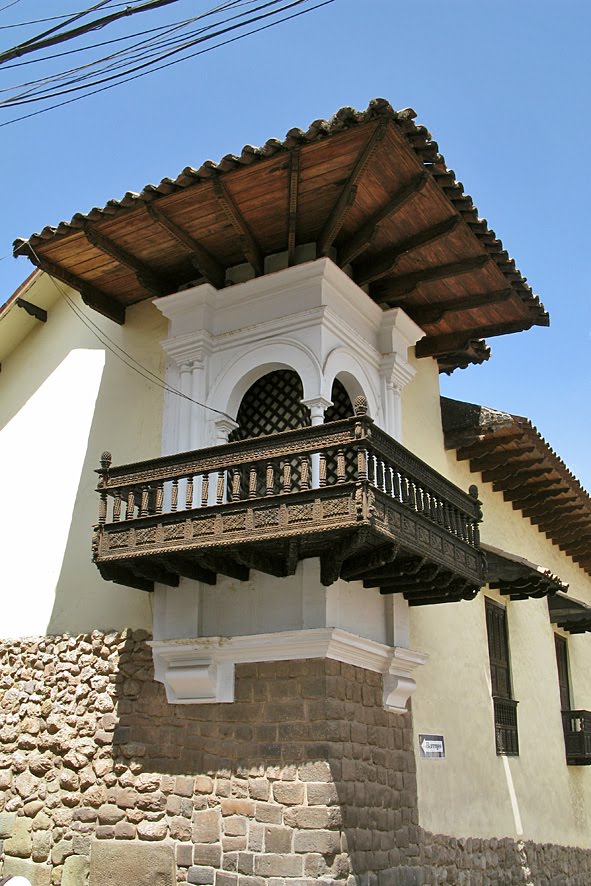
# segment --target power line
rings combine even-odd
[[[265,30],[335,2],[335,0],[324,0],[308,8],[297,13],[293,13],[261,27],[252,29],[244,33],[178,59],[161,64],[147,71],[144,70],[131,76],[125,76],[133,72],[149,66],[169,56],[185,50],[191,46],[234,29],[240,26],[233,26],[214,33],[207,38],[201,38],[151,61],[138,66],[130,71],[115,76],[126,78],[92,90],[87,87],[95,84],[87,84],[85,94],[54,104],[40,110],[25,114],[0,124],[0,128],[75,102],[92,95],[100,93],[119,85],[138,79],[149,73],[165,69],[181,62],[237,41],[245,37]],[[309,0],[295,0],[279,10],[259,16],[243,25],[263,19],[308,1]],[[115,78],[114,76],[104,79],[101,83]]]
[[[78,14],[62,24],[0,54],[0,65],[4,62],[17,58],[25,54],[81,36],[90,31],[100,29],[121,18],[152,10],[178,2],[180,0],[147,0],[139,6],[135,7],[127,6],[122,10],[92,21],[63,33],[52,36],[48,36],[68,24],[75,21],[100,7],[106,5],[107,0],[101,0],[101,2],[87,10]]]
[[[162,45],[173,45],[186,38],[179,36],[170,40],[170,35],[197,21],[216,14],[222,9],[227,10],[238,5],[251,4],[257,0],[232,0],[232,2],[219,6],[200,15],[171,25],[165,25],[129,37],[119,38],[115,41],[107,41],[103,44],[129,39],[134,36],[139,36],[144,33],[153,34],[157,32],[154,36],[142,40],[108,56],[100,58],[66,71],[44,78],[40,78],[0,90],[0,94],[28,87],[39,87],[60,80],[64,80],[68,77],[81,71],[88,70],[102,63],[120,59],[118,64],[104,65],[103,70],[111,69],[116,66],[121,67],[125,62],[123,58],[137,56],[142,53],[146,55],[152,46],[152,51]],[[2,100],[0,104],[13,105],[24,93],[15,95]],[[192,31],[192,35],[204,33],[212,26],[208,26]],[[87,74],[80,77],[71,79],[70,82],[76,82],[92,75]],[[229,21],[247,14],[242,12],[239,16],[233,16],[223,21]],[[39,90],[29,89],[28,92],[38,92]],[[275,4],[281,0],[274,0]],[[83,50],[72,50],[74,52]]]

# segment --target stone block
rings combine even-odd
[[[193,817],[192,840],[196,843],[212,843],[220,841],[221,833],[221,812],[217,809],[203,810],[194,812]]]
[[[167,835],[168,824],[166,820],[162,820],[160,821],[141,821],[137,826],[137,834],[140,840],[149,841],[156,841],[165,839]]]
[[[244,836],[247,831],[247,820],[241,816],[235,815],[226,817],[223,821],[224,827],[224,834],[231,836]]]
[[[291,850],[292,837],[293,831],[289,828],[278,826],[265,826],[264,839],[265,852],[272,853],[289,853]]]
[[[191,866],[187,872],[187,882],[191,884],[214,884],[215,876],[215,872],[213,868],[208,866]]]
[[[254,873],[261,876],[283,876],[298,877],[303,875],[303,859],[293,855],[283,854],[263,854],[255,857],[254,862]]]
[[[50,886],[51,878],[51,869],[48,865],[35,863],[27,859],[13,858],[5,858],[1,871],[2,876],[23,877],[27,878],[30,882],[32,886]]]
[[[196,865],[207,865],[215,867],[220,867],[222,858],[222,849],[221,844],[209,844],[190,844],[193,851],[193,860]]]
[[[169,844],[143,844],[121,843],[117,841],[97,841],[92,843],[90,861],[90,886],[113,886],[113,884],[133,884],[133,886],[176,886],[176,875],[173,846]]]
[[[305,785],[301,782],[286,782],[282,781],[273,783],[273,800],[284,805],[295,805],[304,803],[305,791]]]
[[[176,860],[178,866],[185,867],[189,867],[193,862],[193,844],[189,843],[179,843],[176,847]]]
[[[14,823],[11,836],[4,840],[4,850],[7,855],[22,858],[30,858],[32,850],[32,842],[30,830],[31,828],[31,821],[24,818],[18,818]]]
[[[180,796],[188,797],[192,796],[195,778],[187,776],[178,776],[175,780],[174,793]]]
[[[255,809],[255,817],[257,821],[270,824],[282,824],[282,809],[279,805],[261,802],[257,802]]]
[[[308,763],[302,765],[299,770],[299,776],[301,781],[308,782],[329,782],[333,781],[330,765],[325,761],[317,761]]]
[[[326,830],[301,830],[294,833],[294,851],[298,853],[316,852],[325,855],[334,855],[340,852],[341,843],[340,838],[340,833]]]
[[[5,839],[11,837],[13,831],[17,816],[16,812],[0,812],[0,839]]]
[[[335,784],[330,782],[318,783],[309,782],[306,786],[307,799],[308,805],[334,805],[339,803],[339,798]]]
[[[99,808],[98,813],[99,821],[101,825],[113,825],[124,818],[125,818],[125,812],[117,806],[113,804],[105,804]]]
[[[88,858],[79,855],[68,857],[65,861],[62,875],[61,886],[87,886],[90,870],[90,862]]]
[[[339,828],[342,822],[341,811],[339,807],[313,806],[314,807],[300,806],[285,809],[284,818],[284,823],[291,827],[306,829],[320,829]]]
[[[255,812],[255,805],[254,801],[246,799],[224,798],[220,802],[221,810],[223,816],[240,815],[254,816]]]

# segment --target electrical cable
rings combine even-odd
[[[55,278],[48,274],[50,280],[73,312],[99,342],[118,358],[122,362],[151,384],[155,384],[163,390],[187,400],[195,405],[220,415],[233,421],[232,417],[225,412],[198,401],[175,388],[145,366],[109,337],[107,333],[94,323],[91,318],[84,314],[62,288]],[[33,247],[28,245],[37,262],[41,262]]]
[[[14,95],[0,101],[0,105],[9,106],[16,104],[16,100],[21,97],[38,91],[42,86],[65,78],[73,74],[93,67],[104,62],[120,59],[125,56],[131,56],[142,57],[141,53],[145,55],[159,46],[174,44],[185,38],[180,36],[170,41],[169,35],[196,21],[217,13],[222,7],[218,7],[190,19],[170,25],[166,25],[148,32],[159,31],[158,36],[151,37],[110,55],[58,74],[49,77],[37,79],[0,90],[0,94],[30,87],[27,91]],[[130,63],[131,59],[127,61],[119,61],[103,67],[103,71],[110,70]],[[223,8],[227,11],[230,7],[243,4],[245,0],[234,0]],[[90,73],[73,79],[69,82],[76,82],[94,75]],[[207,26],[192,32],[193,35],[202,33],[212,26]],[[223,21],[230,21],[248,14],[246,12],[228,18]],[[249,4],[257,0],[246,0]],[[275,4],[281,0],[274,0]]]
[[[154,65],[193,46],[235,30],[239,28],[262,20],[307,2],[309,0],[292,0],[280,9],[275,9],[241,23],[222,28],[208,35],[199,37],[194,40],[188,41],[183,45],[160,55],[150,60],[137,65],[126,71],[96,80],[92,83],[60,90],[56,90],[51,94],[16,100],[5,99],[1,104],[5,107],[14,107],[86,89],[90,86],[99,86],[110,81],[125,77],[124,83],[139,78],[127,76],[148,67]],[[304,12],[314,10],[335,0],[327,0],[327,2],[319,4]],[[153,70],[162,70],[175,62],[156,66]],[[263,6],[274,5],[281,0],[270,0]],[[279,21],[285,21],[296,16],[292,14]],[[185,57],[190,58],[202,53],[197,52]],[[247,33],[251,34],[266,28],[261,28]],[[103,90],[92,90],[91,94]]]

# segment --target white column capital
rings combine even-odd
[[[333,405],[331,401],[321,396],[304,400],[300,402],[309,409],[311,417],[311,423],[313,426],[321,424],[324,422],[324,414],[326,410]]]
[[[191,333],[166,339],[161,342],[161,346],[169,358],[179,367],[188,364],[193,368],[203,368],[207,360],[213,352],[213,341],[209,333],[203,331],[199,334]]]
[[[220,445],[228,442],[228,438],[231,432],[239,427],[238,423],[230,418],[225,416],[219,418],[214,422],[216,433],[216,443]]]
[[[400,392],[412,379],[416,373],[416,371],[404,356],[394,352],[383,355],[380,361],[380,374],[385,380],[387,385]]]

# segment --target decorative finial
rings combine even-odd
[[[470,485],[469,490],[468,489],[469,494],[474,500],[478,500],[478,488],[477,486],[473,484],[474,485]]]
[[[112,461],[112,454],[108,451],[104,451],[101,456],[100,460],[102,469],[105,471],[109,469]]]
[[[354,412],[356,416],[362,416],[367,414],[368,408],[367,400],[364,395],[360,395],[354,398]]]

